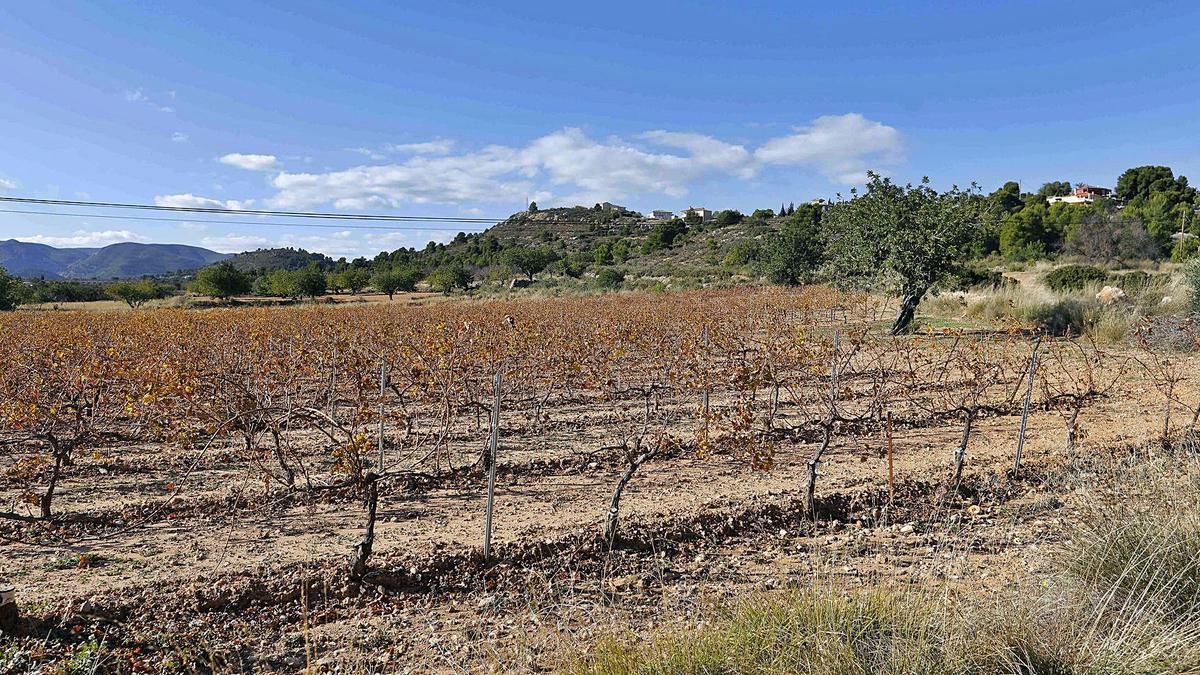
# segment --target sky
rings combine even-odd
[[[268,225],[238,213],[239,208],[502,218],[536,200],[540,207],[613,201],[644,212],[697,206],[749,210],[847,193],[871,169],[907,183],[928,176],[940,188],[977,182],[987,191],[1010,179],[1030,190],[1051,179],[1111,186],[1126,167],[1162,163],[1191,176],[1200,166],[1200,2],[709,2],[566,3],[248,2],[164,3],[94,1],[0,3],[0,196],[216,207],[230,214],[173,223],[115,218],[130,212],[1,204],[2,209],[84,213],[81,218],[0,212],[0,236],[61,246],[98,246],[123,241],[195,244],[227,253],[284,244],[347,258],[449,239],[464,227],[425,223],[391,231]]]

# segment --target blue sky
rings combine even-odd
[[[1147,2],[743,3],[319,3],[296,0],[276,3],[25,2],[0,5],[0,195],[219,206],[244,225],[53,217],[0,213],[0,236],[61,245],[101,245],[123,240],[189,243],[227,251],[288,244],[348,257],[448,237],[457,232],[320,230],[260,225],[235,213],[238,207],[503,217],[535,198],[543,206],[611,200],[643,211],[699,205],[747,210],[844,192],[872,167],[904,181],[928,175],[939,185],[977,181],[987,190],[1013,178],[1028,187],[1059,179],[1110,185],[1126,167],[1155,162],[1191,176],[1200,164],[1200,4]]]

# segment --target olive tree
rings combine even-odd
[[[890,179],[869,172],[865,192],[837,203],[824,214],[829,275],[836,285],[879,289],[900,296],[901,304],[892,327],[893,335],[910,331],[918,304],[928,291],[961,270],[979,236],[982,199],[975,188],[965,191],[955,187],[944,193],[929,187],[927,177],[918,186],[894,184]]]
[[[389,301],[393,299],[395,293],[399,291],[408,292],[415,290],[416,286],[422,275],[421,270],[414,268],[386,268],[377,271],[371,279],[371,283],[378,292],[388,295]]]
[[[527,276],[528,280],[532,282],[536,274],[544,270],[555,258],[554,254],[546,248],[533,248],[521,246],[516,246],[506,250],[501,256],[501,262]]]
[[[112,299],[124,301],[132,309],[137,309],[149,301],[166,297],[170,292],[170,288],[158,284],[149,278],[137,281],[116,282],[106,286],[106,291]]]
[[[192,285],[192,290],[202,295],[206,295],[221,300],[226,300],[237,295],[243,295],[251,291],[251,277],[227,261],[204,268],[198,272],[195,281]]]
[[[6,270],[0,266],[0,311],[9,311],[13,310],[20,304],[21,298],[21,282],[17,279],[7,274]]]

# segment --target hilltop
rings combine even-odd
[[[43,277],[53,279],[107,279],[165,275],[180,271],[197,269],[229,257],[225,254],[198,247],[174,244],[147,244],[131,242],[119,243],[99,248],[58,248],[42,244],[9,240],[0,242],[0,266],[12,274],[28,278]]]
[[[287,270],[294,270],[303,269],[314,262],[323,269],[332,269],[335,263],[333,259],[321,253],[309,252],[303,249],[285,248],[270,248],[240,253],[228,258],[228,262],[241,271],[248,273],[258,273],[280,269]]]

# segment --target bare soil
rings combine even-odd
[[[623,461],[612,447],[612,408],[562,402],[536,426],[521,414],[502,419],[492,561],[481,558],[486,479],[472,463],[486,444],[488,429],[465,422],[454,430],[458,467],[446,478],[384,488],[368,584],[349,585],[344,570],[366,519],[361,493],[289,491],[269,482],[229,444],[181,456],[173,448],[116,441],[76,460],[67,472],[57,503],[68,523],[36,544],[19,535],[0,544],[0,580],[15,585],[30,637],[15,646],[65,663],[89,644],[100,644],[105,655],[99,671],[324,671],[328,672],[523,671],[552,669],[594,635],[613,630],[636,632],[688,619],[705,604],[749,591],[803,584],[915,583],[940,585],[950,592],[984,592],[1028,580],[1049,565],[1082,510],[1113,493],[1115,481],[1132,456],[1147,462],[1146,441],[1160,433],[1162,396],[1145,382],[1135,381],[1083,410],[1083,438],[1075,456],[1065,455],[1065,413],[1036,405],[1030,419],[1022,473],[1011,472],[1019,418],[1015,413],[985,417],[976,422],[961,494],[951,494],[947,485],[962,426],[952,419],[894,429],[895,490],[889,495],[886,438],[880,429],[839,428],[821,469],[816,523],[803,514],[806,462],[819,441],[787,430],[799,418],[785,405],[780,414],[774,466],[759,472],[726,455],[667,457],[651,461],[635,474],[622,502],[622,541],[610,552],[598,534]],[[0,478],[0,496],[8,503],[20,499],[17,485]],[[316,437],[294,440],[313,457],[325,451]],[[29,449],[14,448],[3,460],[8,467]],[[683,412],[696,401],[667,401]]]

